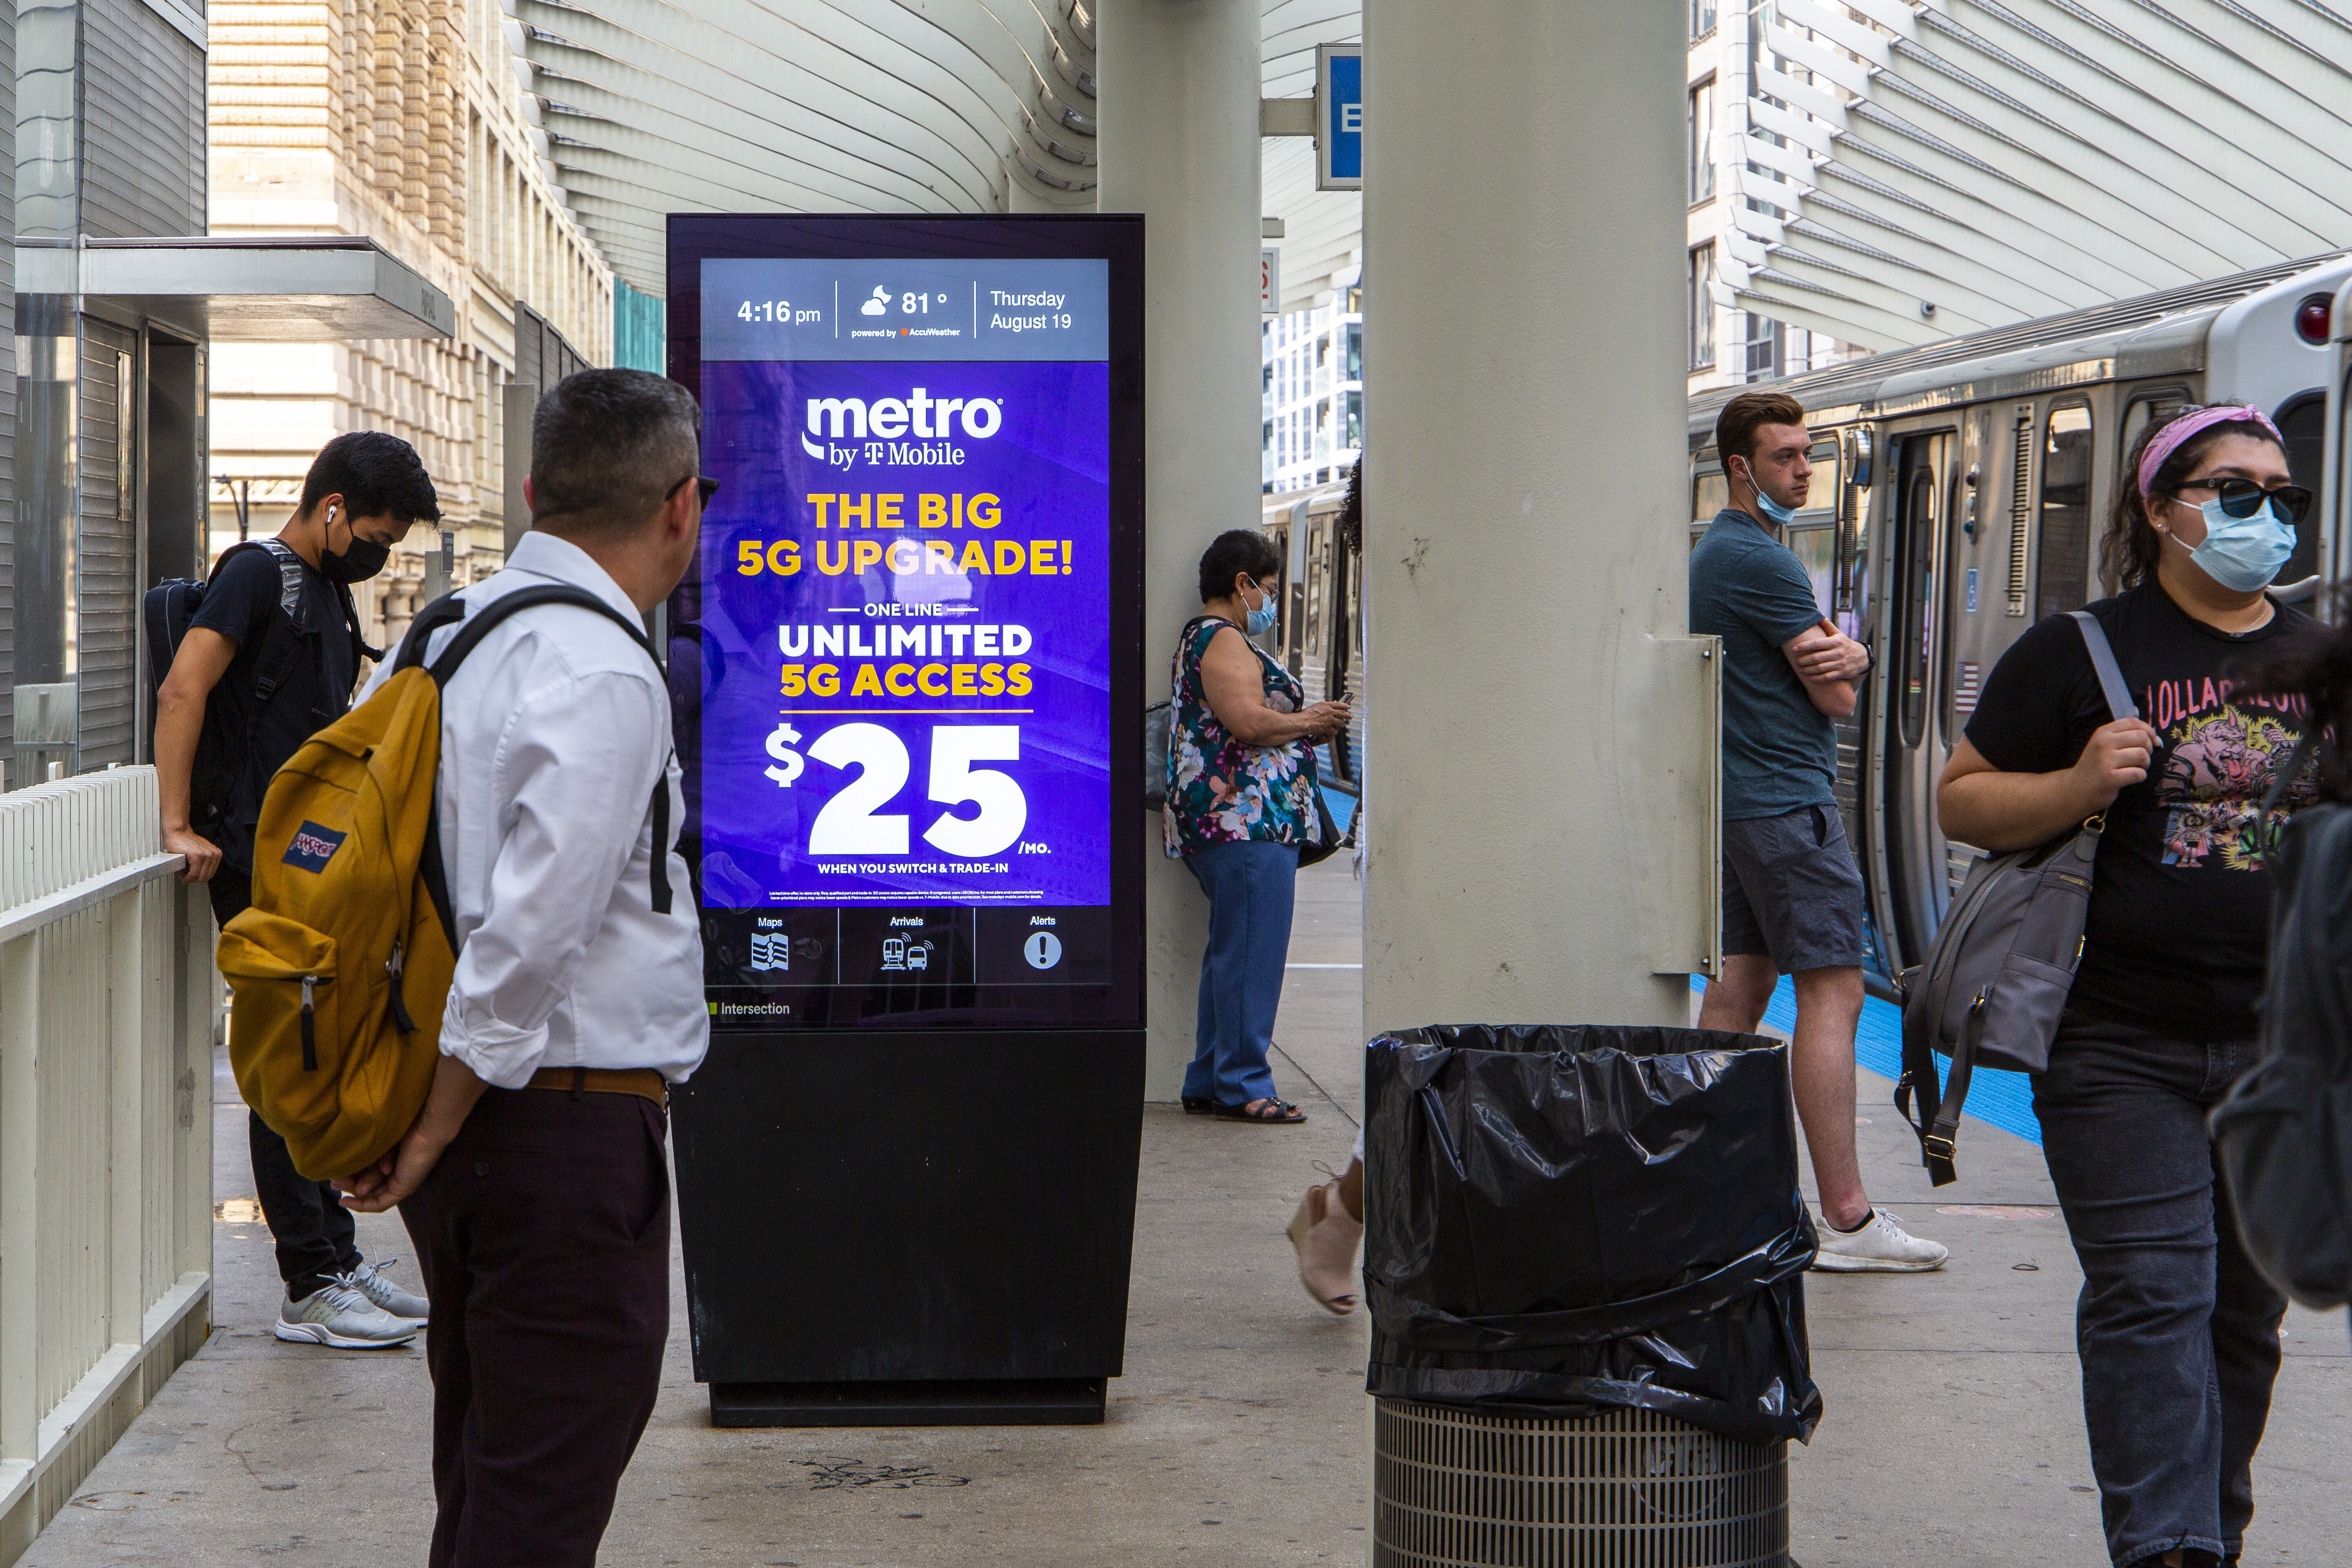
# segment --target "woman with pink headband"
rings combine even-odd
[[[2084,1407],[2107,1543],[2116,1565],[2235,1563],[2252,1510],[2251,1463],[2268,1415],[2285,1302],[2248,1261],[2216,1179],[2204,1114],[2255,1058],[2255,1002],[2265,976],[2271,888],[2265,859],[2276,835],[2264,798],[2299,740],[2305,705],[2233,685],[2239,666],[2314,625],[2264,592],[2292,555],[2310,493],[2293,484],[2278,429],[2259,409],[2227,405],[2185,410],[2137,442],[2102,552],[2102,575],[2119,592],[2085,611],[2111,650],[2137,712],[2112,712],[2090,648],[2091,626],[2054,614],[2027,631],[1999,662],[1938,784],[1937,810],[1946,835],[1996,853],[2040,845],[2105,816],[2084,944],[2047,1071],[2033,1079],[2045,1156],[2085,1279],[2077,1315]],[[2317,797],[2307,769],[2275,816]]]

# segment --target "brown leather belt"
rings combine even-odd
[[[656,1069],[601,1069],[575,1068],[549,1068],[537,1070],[525,1087],[530,1089],[635,1094],[666,1108],[667,1097],[667,1083]]]

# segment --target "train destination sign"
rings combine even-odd
[[[1114,532],[1111,262],[1099,257],[894,257],[706,258],[700,265],[698,394],[705,408],[704,471],[719,480],[687,613],[697,677],[699,882],[715,1021],[759,1026],[974,1018],[1110,1021],[1126,942],[1114,932],[1115,868],[1137,835],[1130,813],[1114,813],[1114,665],[1134,642]]]

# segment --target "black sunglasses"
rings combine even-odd
[[[2178,489],[2182,490],[2206,489],[2213,490],[2223,512],[2233,519],[2245,520],[2258,515],[2265,502],[2274,502],[2290,525],[2302,523],[2315,497],[2309,489],[2294,485],[2283,485],[2266,489],[2252,480],[2239,476],[2185,481]]]
[[[665,503],[690,480],[698,486],[700,503],[707,508],[720,488],[720,481],[714,479],[688,474],[672,486],[665,496]]]

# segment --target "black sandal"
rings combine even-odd
[[[1215,1102],[1211,1112],[1220,1118],[1265,1125],[1287,1125],[1303,1123],[1307,1121],[1306,1113],[1295,1104],[1273,1097],[1239,1105]]]
[[[1187,1114],[1198,1115],[1213,1113],[1217,1103],[1212,1097],[1181,1096],[1181,1100],[1183,1110]]]

